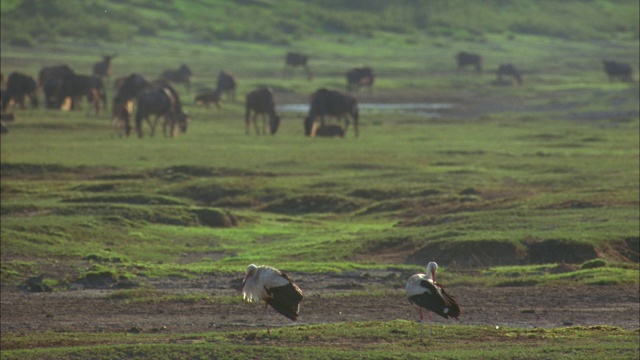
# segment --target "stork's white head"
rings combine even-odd
[[[246,282],[249,277],[254,275],[257,268],[257,265],[253,264],[250,264],[247,269],[247,272],[242,284],[241,291],[244,291],[245,286]]]
[[[434,282],[436,281],[436,277],[435,275],[438,268],[438,267],[437,263],[432,261],[428,263],[426,270],[427,275],[430,276],[432,281]]]

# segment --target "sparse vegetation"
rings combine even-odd
[[[360,138],[354,139],[351,129],[344,139],[311,139],[303,137],[301,113],[281,110],[284,120],[276,137],[245,136],[242,101],[223,103],[223,112],[192,105],[193,92],[182,97],[193,120],[187,133],[175,139],[119,139],[111,136],[108,116],[90,118],[79,112],[19,109],[0,145],[2,289],[23,288],[26,280],[38,276],[55,297],[82,289],[101,289],[100,300],[121,306],[174,304],[207,312],[212,304],[240,304],[237,288],[248,263],[266,263],[293,272],[301,278],[356,274],[333,286],[325,298],[399,297],[406,276],[423,268],[427,259],[437,260],[443,268],[439,280],[451,287],[540,288],[550,286],[630,287],[638,284],[640,168],[637,71],[633,83],[608,82],[600,61],[608,58],[638,64],[638,2],[626,1],[394,1],[144,1],[122,0],[83,2],[62,9],[58,1],[2,0],[2,74],[17,70],[35,75],[44,64],[67,63],[84,74],[103,53],[116,53],[113,77],[138,71],[151,78],[186,61],[195,72],[194,88],[211,87],[220,69],[228,68],[239,77],[238,97],[259,86],[271,86],[279,104],[308,102],[308,94],[320,87],[343,89],[345,69],[370,64],[378,74],[373,95],[360,94],[361,103],[447,103],[453,106],[432,118],[421,113],[361,109]],[[68,332],[63,326],[44,333],[2,331],[2,358],[71,358],[196,357],[403,358],[420,357],[477,358],[638,358],[638,333],[608,326],[535,329],[436,325],[438,336],[461,339],[417,345],[418,324],[399,320],[281,327],[270,340],[262,332],[219,329],[210,333],[170,333],[159,327],[124,335],[121,328],[95,328],[85,333]],[[281,79],[284,54],[291,49],[309,52],[315,79]],[[523,87],[491,86],[497,64],[509,61],[525,71]],[[467,49],[484,54],[486,74],[455,73],[454,54]],[[355,283],[383,271],[386,287]],[[182,284],[193,286],[189,291],[171,291],[158,284]]]

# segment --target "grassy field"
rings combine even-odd
[[[62,38],[28,47],[1,42],[2,74],[19,71],[35,75],[42,66],[67,63],[79,73],[87,73],[102,54],[117,53],[112,79],[135,71],[153,79],[164,70],[187,62],[195,73],[194,88],[213,87],[218,71],[229,68],[239,79],[238,101],[225,101],[222,110],[208,110],[191,104],[195,94],[177,86],[192,120],[187,133],[175,138],[117,138],[111,133],[109,116],[39,109],[13,109],[17,117],[1,140],[1,286],[22,285],[29,277],[44,274],[44,283],[60,293],[90,274],[146,282],[158,279],[195,279],[213,274],[241,276],[249,263],[265,263],[300,274],[327,274],[352,270],[399,269],[418,272],[428,260],[435,260],[446,269],[441,280],[450,286],[533,286],[638,284],[639,166],[638,80],[634,64],[634,83],[609,82],[602,69],[602,58],[638,64],[638,40],[618,35],[591,41],[485,31],[479,40],[420,31],[392,32],[366,28],[370,36],[328,32],[288,39],[283,45],[228,41],[203,42],[177,28],[151,36],[139,35],[124,43]],[[402,321],[310,325],[279,329],[271,340],[252,333],[234,331],[191,334],[2,334],[2,358],[82,357],[90,353],[103,358],[172,357],[313,357],[420,358],[426,352],[437,358],[585,358],[635,358],[638,353],[638,333],[611,327],[550,329],[489,328],[485,326],[436,326],[439,341],[421,346],[414,342],[420,332],[416,324]],[[377,77],[373,95],[360,94],[360,103],[448,103],[454,107],[433,118],[414,113],[362,110],[359,139],[350,130],[344,139],[304,138],[301,113],[283,112],[283,122],[277,136],[244,135],[242,95],[261,85],[273,87],[278,104],[305,104],[310,93],[320,87],[344,89],[344,71],[365,64],[374,67]],[[310,53],[314,80],[308,82],[299,70],[294,79],[282,79],[283,55],[291,49]],[[480,52],[485,58],[486,75],[455,71],[454,55],[461,50]],[[510,61],[524,72],[524,86],[492,86],[496,66]],[[553,273],[558,263],[569,264],[571,272]],[[342,337],[356,339],[342,346],[334,344]],[[209,294],[191,301],[211,301]],[[445,341],[445,335],[458,338],[454,343]]]
[[[613,327],[574,327],[559,329],[530,329],[450,326],[446,327],[434,327],[434,336],[431,341],[419,342],[420,327],[402,320],[384,323],[365,322],[334,325],[317,325],[280,329],[269,338],[252,332],[205,333],[172,335],[162,334],[83,334],[3,335],[2,342],[4,359],[34,359],[53,358],[68,359],[86,356],[89,348],[93,357],[106,358],[178,359],[183,358],[309,358],[330,359],[339,358],[362,359],[423,359],[427,353],[430,358],[463,359],[473,358],[482,359],[539,359],[560,358],[577,359],[587,357],[591,359],[634,358],[637,354],[637,332],[626,331]],[[11,351],[16,347],[24,350]]]

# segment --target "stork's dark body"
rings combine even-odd
[[[461,315],[461,310],[455,299],[446,293],[443,287],[438,284],[434,284],[429,281],[424,280],[420,282],[420,286],[424,288],[424,293],[419,294],[408,297],[409,302],[423,308],[433,312],[445,318],[457,318]]]
[[[293,321],[297,321],[299,312],[299,305],[303,299],[303,295],[299,288],[292,283],[286,285],[277,287],[265,288],[266,291],[269,297],[266,301],[271,307],[281,314]]]

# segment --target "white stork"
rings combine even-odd
[[[429,341],[431,336],[430,315],[431,311],[445,318],[458,318],[461,314],[461,310],[455,299],[446,293],[443,286],[435,282],[436,272],[438,267],[435,262],[429,262],[426,269],[426,274],[416,274],[410,277],[406,285],[406,292],[409,302],[418,306],[420,313],[421,335],[421,340],[423,337],[423,308],[427,310],[428,314],[429,334]]]
[[[288,275],[275,268],[263,265],[250,264],[247,269],[247,273],[243,281],[241,290],[243,294],[243,298],[248,302],[265,301],[265,309],[268,333],[270,336],[268,305],[270,305],[278,312],[293,321],[297,320],[303,296],[302,291],[296,286]]]

